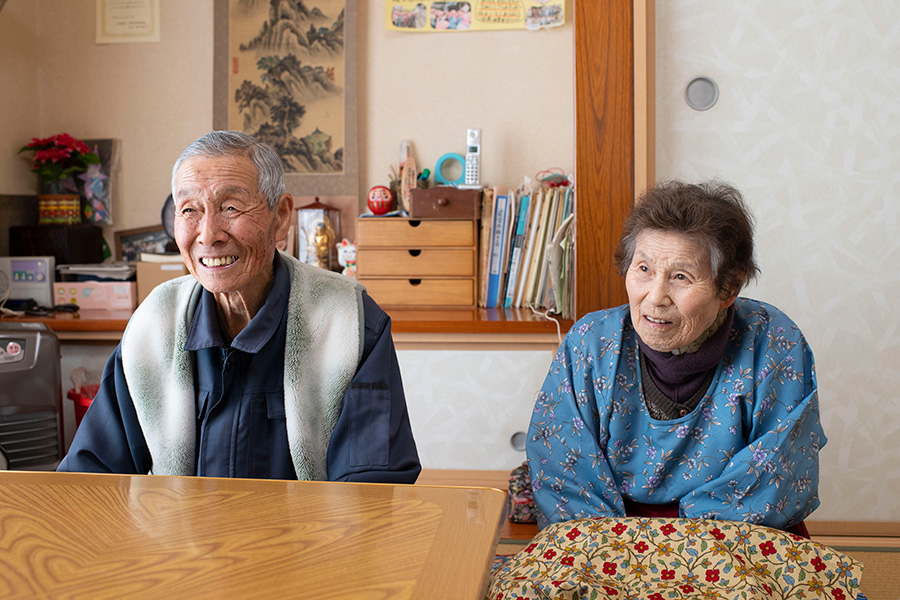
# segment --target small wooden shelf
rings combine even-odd
[[[462,308],[425,308],[395,307],[387,306],[383,309],[392,317],[392,332],[397,333],[481,333],[514,334],[557,333],[557,325],[554,321],[534,313],[528,309]],[[571,327],[572,321],[560,321],[559,325],[564,334]]]
[[[93,341],[108,342],[118,342],[132,313],[130,310],[116,310],[82,309],[77,314],[58,312],[53,316],[40,316],[4,317],[0,322],[39,322],[45,324],[56,333],[60,340],[83,342]]]
[[[527,309],[441,308],[418,308],[385,306],[385,310],[391,317],[395,339],[406,336],[406,341],[414,339],[435,349],[439,348],[446,336],[473,335],[482,337],[468,339],[495,340],[502,336],[504,344],[515,343],[517,339],[529,344],[538,335],[554,344],[559,330],[563,334],[572,326],[572,321],[560,321],[558,331],[556,322],[535,314]],[[131,311],[114,311],[81,309],[78,314],[58,313],[54,316],[28,316],[12,318],[4,318],[0,321],[40,322],[48,325],[61,340],[78,342],[95,341],[118,342],[131,315]]]

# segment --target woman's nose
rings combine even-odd
[[[663,277],[654,277],[650,283],[649,282],[648,299],[655,305],[662,305],[666,304],[670,301],[669,294],[669,287],[667,278]]]

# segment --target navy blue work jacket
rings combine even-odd
[[[214,296],[204,289],[194,315],[185,349],[194,353],[194,379],[197,395],[196,475],[204,476],[276,479],[297,479],[289,451],[284,402],[283,372],[287,308],[290,285],[289,272],[281,259],[276,255],[273,286],[264,305],[244,330],[229,343],[219,327]],[[341,412],[326,453],[328,480],[394,483],[413,483],[421,470],[406,406],[399,367],[390,331],[390,319],[367,294],[363,294],[365,329],[363,351],[356,374],[344,396]],[[77,431],[72,444],[58,471],[147,473],[153,464],[125,381],[120,345],[106,363],[99,390]]]

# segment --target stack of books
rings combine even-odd
[[[574,257],[574,215],[575,191],[572,185],[550,187],[544,186],[534,189],[527,182],[513,191],[500,186],[485,191],[481,216],[479,306],[499,308],[530,308],[550,312],[569,319],[574,312],[573,273]]]

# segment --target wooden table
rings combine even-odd
[[[133,598],[385,598],[474,599],[483,597],[505,506],[503,493],[495,489],[177,477],[102,475],[0,471],[0,597]]]
[[[444,469],[422,469],[415,485],[459,486],[470,487],[488,487],[501,490],[506,494],[509,488],[509,482],[510,472],[499,470],[466,470]],[[512,541],[524,541],[531,540],[538,532],[538,526],[533,523],[512,523],[507,518],[503,520],[500,535],[500,543]]]

